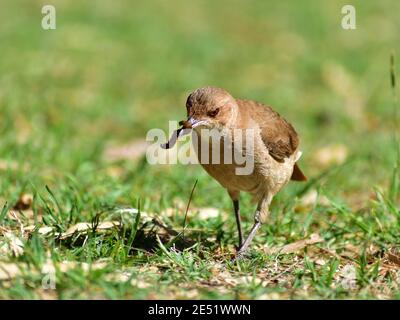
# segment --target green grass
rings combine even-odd
[[[288,299],[400,299],[398,250],[400,243],[399,180],[399,158],[393,136],[400,126],[393,109],[398,107],[390,79],[390,53],[400,62],[398,1],[353,1],[357,11],[357,30],[345,31],[340,26],[342,1],[270,2],[258,1],[183,1],[154,2],[109,1],[74,4],[69,1],[55,1],[57,12],[57,30],[41,30],[41,1],[2,1],[0,14],[0,268],[14,268],[9,277],[0,277],[0,298],[111,299],[181,298]],[[144,159],[111,161],[103,154],[108,148],[127,144],[144,138],[150,128],[168,129],[168,120],[184,119],[186,97],[192,90],[205,85],[224,87],[235,96],[255,99],[271,105],[293,123],[300,135],[303,153],[301,167],[310,179],[307,184],[291,183],[274,199],[269,223],[264,225],[255,238],[250,258],[235,264],[230,263],[237,241],[236,226],[231,203],[225,191],[198,166],[151,166]],[[344,163],[323,165],[315,157],[322,146],[343,145],[348,154]],[[310,237],[317,232],[323,241],[289,254],[266,254],[263,249],[284,245]],[[241,207],[246,234],[252,226],[254,208],[248,196],[242,195]],[[85,233],[62,239],[56,236],[80,222],[89,222],[93,226]],[[23,252],[16,257],[9,249],[6,233],[14,234],[23,244]],[[311,190],[330,200],[303,206],[300,199]],[[196,208],[217,207],[221,213],[216,217],[202,219]],[[99,222],[120,221],[120,226],[100,233],[95,227]],[[49,268],[55,272],[55,290],[43,288]],[[186,206],[196,179],[198,179],[183,233]],[[20,194],[33,195],[33,204],[21,208]],[[51,226],[54,232],[43,236],[38,227]],[[36,230],[20,231],[28,225],[36,226]],[[345,281],[348,268],[355,274]]]

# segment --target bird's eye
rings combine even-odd
[[[218,114],[220,109],[218,108],[213,110],[209,112],[208,111],[208,116],[213,117],[214,117]]]

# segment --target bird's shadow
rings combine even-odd
[[[139,251],[153,254],[159,250],[161,246],[160,243],[167,248],[173,246],[174,250],[181,251],[192,247],[197,243],[206,248],[214,248],[217,244],[206,239],[211,235],[207,232],[189,229],[179,232],[167,225],[157,218],[153,218],[153,219],[144,223],[135,231],[135,235],[131,235],[133,231],[122,227],[103,236],[110,237],[116,236],[124,242],[124,245],[128,246],[129,254],[134,255]],[[62,240],[57,238],[60,244],[69,248],[74,248],[84,246],[86,239],[92,235],[98,236],[96,226],[88,233],[81,233],[77,232],[77,234]],[[129,240],[133,237],[133,241]]]
[[[182,251],[191,247],[198,243],[202,246],[208,248],[214,247],[217,244],[208,240],[209,234],[203,232],[190,230],[186,230],[178,232],[173,228],[165,224],[161,221],[155,218],[150,221],[145,223],[136,231],[136,235],[131,247],[131,253],[134,254],[137,250],[153,253],[160,249],[160,242],[165,246],[174,246],[175,250]]]

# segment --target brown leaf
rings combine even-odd
[[[61,234],[60,239],[63,240],[72,236],[77,233],[79,233],[84,234],[93,229],[93,224],[91,223],[85,222],[81,222],[67,229],[67,231]],[[96,231],[104,231],[112,229],[120,226],[121,225],[119,221],[103,221],[98,224],[96,228]]]
[[[50,233],[54,232],[54,228],[47,226],[43,226],[38,229],[38,233],[45,236],[46,235],[50,234]],[[24,231],[30,233],[31,233],[35,230],[36,226],[32,225],[28,225],[30,226],[24,227]]]
[[[323,266],[327,263],[326,262],[324,259],[320,258],[319,258],[314,261],[315,263],[316,264],[322,266]]]
[[[24,251],[24,245],[22,242],[14,233],[10,232],[6,232],[3,234],[5,242],[0,246],[0,253],[7,255],[10,253],[17,257],[23,255]]]
[[[264,249],[265,253],[268,254],[276,254],[274,253],[286,254],[293,253],[301,250],[310,245],[312,245],[318,243],[323,242],[323,239],[317,234],[311,234],[309,238],[297,241],[290,244],[279,247],[265,248]]]
[[[397,265],[398,266],[400,266],[400,257],[399,253],[392,249],[393,250],[391,250],[387,253],[387,257],[389,261]]]

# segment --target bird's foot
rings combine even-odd
[[[237,263],[235,262],[240,261],[247,257],[247,256],[249,252],[247,251],[241,251],[239,250],[236,254],[236,255],[232,260],[233,263]]]
[[[234,262],[235,262],[242,259],[247,255],[249,247],[250,244],[258,229],[261,225],[261,224],[257,219],[251,230],[249,235],[243,243],[239,248],[236,254],[236,257],[231,261]]]
[[[247,256],[249,252],[248,251],[248,246],[245,246],[244,248],[244,244],[239,245],[241,246],[236,247],[237,253],[236,251],[235,257],[230,261],[233,263],[237,262],[237,261],[241,260]]]
[[[243,246],[244,242],[243,244],[243,241],[239,241],[239,244],[234,246],[236,247],[235,248],[236,252],[239,252]]]

